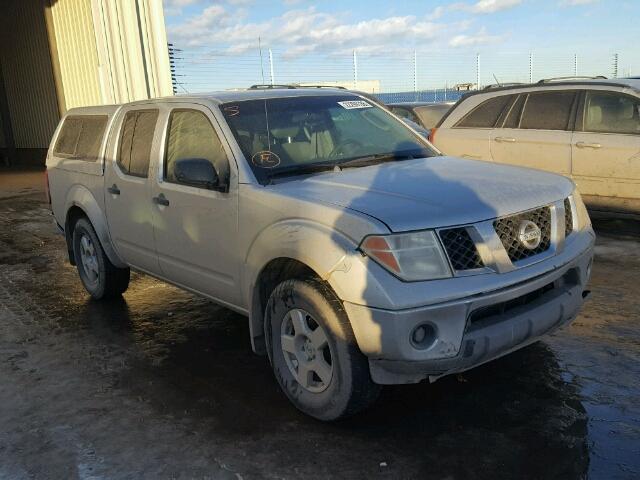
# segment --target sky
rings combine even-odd
[[[247,82],[270,82],[272,66],[275,82],[310,81],[350,81],[356,69],[358,80],[377,80],[386,91],[439,87],[463,81],[475,81],[479,69],[482,83],[517,81],[575,73],[612,75],[614,53],[618,53],[619,75],[640,74],[639,28],[640,0],[499,0],[431,1],[327,0],[319,3],[298,0],[163,0],[168,39],[180,50],[175,67],[185,88],[196,91],[247,86]],[[354,68],[353,50],[357,56]]]

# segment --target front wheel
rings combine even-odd
[[[128,287],[130,276],[130,268],[118,268],[112,264],[106,255],[91,223],[85,218],[81,218],[75,223],[72,239],[74,256],[80,278],[86,290],[96,299],[110,298],[122,294]]]
[[[367,358],[361,353],[356,343],[349,321],[340,301],[324,283],[313,279],[285,281],[278,285],[270,296],[267,306],[265,323],[267,328],[272,366],[278,382],[290,401],[301,411],[320,420],[329,421],[350,416],[363,410],[375,401],[381,388],[371,381]]]

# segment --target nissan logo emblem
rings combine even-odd
[[[530,250],[537,248],[540,244],[542,240],[542,232],[540,228],[533,222],[529,220],[524,220],[520,223],[519,228],[518,237],[522,245],[526,248]]]

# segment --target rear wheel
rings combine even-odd
[[[130,268],[118,268],[113,265],[105,254],[101,244],[90,222],[85,218],[81,218],[75,223],[72,239],[74,256],[80,278],[86,290],[96,299],[110,298],[122,294],[128,287],[130,276]]]
[[[340,301],[324,283],[313,279],[301,280],[288,280],[278,285],[271,295],[267,304],[265,321],[268,332],[271,361],[276,378],[287,397],[299,410],[320,420],[329,421],[350,416],[368,407],[378,396],[381,387],[371,381],[367,359],[358,348],[348,319]]]

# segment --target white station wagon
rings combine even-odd
[[[197,96],[188,96],[69,110],[56,131],[46,158],[53,214],[66,239],[69,257],[87,291],[98,300],[121,294],[127,289],[131,268],[207,297],[248,317],[253,351],[268,355],[278,382],[295,407],[323,421],[355,414],[375,400],[381,385],[417,382],[472,368],[533,342],[575,318],[587,293],[595,236],[580,196],[571,180],[550,173],[446,157],[387,110],[354,93],[335,89],[252,89]]]

